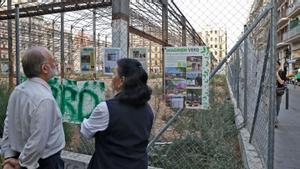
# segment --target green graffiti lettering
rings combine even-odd
[[[54,77],[48,81],[49,86],[51,87],[52,93],[63,115],[64,121],[75,123],[81,123],[83,119],[89,117],[92,111],[95,107],[99,103],[104,100],[105,83],[98,81],[86,81],[78,82],[74,80],[64,79],[61,86],[59,77]],[[22,77],[21,80],[23,82],[28,79],[26,77]]]
[[[82,121],[84,117],[85,118],[89,116],[92,110],[88,112],[83,112],[84,96],[85,95],[89,95],[92,99],[93,97],[94,102],[94,106],[92,106],[92,109],[97,106],[96,105],[100,102],[98,97],[94,92],[89,89],[82,89],[84,90],[80,91],[79,95],[78,110],[78,114],[77,119],[80,121]]]
[[[76,114],[76,110],[73,105],[76,100],[77,93],[79,93],[75,89],[69,86],[63,86],[62,99],[63,97],[61,104],[61,109],[63,116],[65,112],[67,112],[72,115]]]

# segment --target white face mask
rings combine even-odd
[[[56,67],[52,68],[50,64],[46,65],[49,67],[49,79],[50,79],[56,75],[58,74],[57,68]]]

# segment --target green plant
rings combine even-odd
[[[0,82],[0,134],[2,137],[3,133],[4,122],[6,115],[6,113],[7,105],[10,93],[8,86],[8,84],[4,82]]]

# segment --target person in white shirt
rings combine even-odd
[[[46,82],[53,77],[56,71],[56,64],[53,56],[45,47],[34,47],[27,50],[22,59],[22,64],[24,72],[28,80],[27,80],[16,87],[11,94],[9,99],[6,116],[3,135],[2,149],[5,160],[3,164],[4,169],[14,168],[41,169],[64,169],[64,163],[60,155],[61,150],[65,147],[65,140],[62,122],[62,116],[58,106],[52,94],[50,86]]]

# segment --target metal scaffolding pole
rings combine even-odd
[[[52,53],[54,57],[55,55],[55,20],[52,20]]]
[[[13,44],[12,39],[12,22],[10,18],[7,22],[8,26],[7,28],[8,32],[8,49],[9,65],[9,87],[11,90],[14,86],[13,80],[14,74],[13,57],[12,42]],[[11,9],[12,2],[11,0],[7,0],[7,9],[8,11],[7,16],[10,17],[11,15],[12,10]]]
[[[73,49],[73,27],[74,29],[73,25],[71,25],[70,40],[70,51],[69,64],[72,64],[70,65],[74,66],[74,62]]]
[[[121,49],[121,58],[125,58],[128,57],[128,41],[129,37],[128,37],[129,17],[129,0],[113,0],[112,3],[112,47],[122,48]]]
[[[247,95],[248,91],[248,41],[247,37],[244,41],[244,56],[243,60],[244,74],[244,94],[243,98],[244,98],[243,102],[244,106],[243,108],[244,116],[244,123],[247,124],[248,115],[247,111],[248,111]],[[246,24],[243,31],[246,32],[247,28]]]
[[[97,56],[97,60],[96,65],[98,66],[98,70],[99,72],[101,62],[100,55],[100,33],[97,34],[98,38],[97,36],[98,40],[97,38],[97,48],[98,49],[97,52],[98,50],[97,54],[99,54],[95,56]]]
[[[240,106],[240,56],[239,51],[240,53],[240,49],[239,47],[236,51],[236,73],[235,71],[236,75],[235,73],[236,79],[236,95],[237,107],[239,110]]]
[[[149,66],[150,64],[149,69],[149,73],[152,73],[152,43],[153,42],[149,41]]]
[[[97,44],[96,39],[96,10],[94,7],[93,12],[93,49],[94,53],[93,56],[93,60],[90,62],[94,62],[94,65],[93,63],[91,68],[93,69],[94,67],[94,79],[96,79],[96,75],[97,67],[96,69],[97,65],[97,62],[96,55],[97,57],[96,52],[97,54],[96,49],[96,42]]]
[[[162,41],[166,44],[168,44],[168,0],[164,0],[160,1],[162,2]],[[165,73],[164,69],[165,65],[165,58],[164,49],[165,51],[164,47],[166,46],[163,46],[162,57],[162,65],[161,63],[162,67],[161,67],[163,78],[163,85],[162,89],[163,95],[165,95],[164,91],[166,90],[164,90],[165,84]]]
[[[30,49],[32,46],[32,35],[31,37],[32,33],[32,19],[33,18],[29,17],[29,25],[28,29],[29,43],[28,45]]]
[[[60,34],[61,32],[60,37],[61,35],[60,40],[61,44],[60,45],[61,51],[60,49],[61,53],[61,85],[64,78],[64,70],[65,66],[63,65],[65,65],[64,50],[64,14],[62,11],[61,16],[61,28],[60,32],[61,30]]]
[[[15,37],[16,49],[15,53],[16,51],[16,84],[19,85],[20,83],[20,53],[19,32],[20,31],[19,28],[19,4],[16,4],[15,7]]]
[[[181,16],[182,30],[182,46],[186,46],[186,18],[183,16]]]

